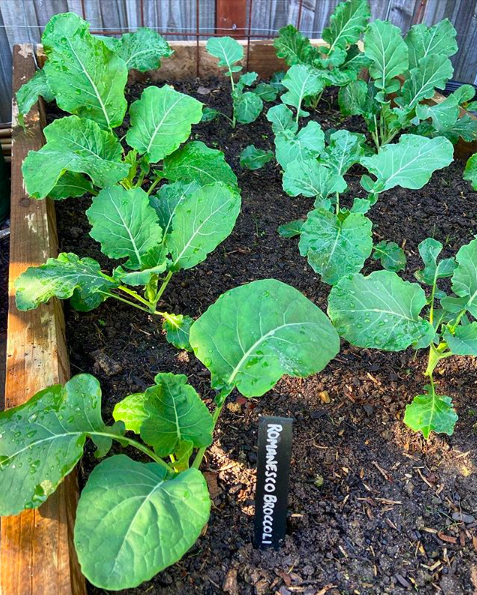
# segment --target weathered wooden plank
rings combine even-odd
[[[237,38],[242,37],[247,34],[247,0],[216,0],[216,32],[222,35],[226,35]]]
[[[69,363],[66,349],[63,313],[57,300],[29,312],[20,312],[15,307],[13,282],[26,267],[38,265],[57,253],[57,243],[54,207],[50,201],[37,201],[29,198],[23,186],[21,166],[28,150],[40,148],[44,142],[42,131],[42,112],[37,104],[27,117],[27,130],[25,134],[15,120],[13,129],[12,164],[11,235],[6,383],[5,394],[5,409],[20,405],[44,387],[67,380],[69,376]],[[75,473],[71,473],[40,509],[26,511],[20,515],[1,518],[0,557],[0,594],[5,595],[86,595],[85,582],[80,572],[72,540],[74,519],[78,490]],[[13,90],[15,91],[35,73],[32,45],[14,46]]]

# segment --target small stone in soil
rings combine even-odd
[[[91,354],[95,362],[94,367],[96,372],[101,370],[106,376],[113,376],[120,373],[122,370],[122,366],[116,361],[111,358],[100,350],[93,351]]]

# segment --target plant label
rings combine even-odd
[[[290,463],[292,446],[292,426],[293,420],[290,418],[261,416],[259,422],[258,449],[257,480],[255,506],[255,547],[261,549],[273,547],[278,550],[285,536],[286,527],[288,488]]]

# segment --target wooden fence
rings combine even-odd
[[[11,55],[13,44],[27,42],[34,43],[39,41],[42,29],[51,16],[59,12],[73,11],[86,18],[92,25],[92,30],[111,35],[132,30],[143,25],[156,29],[170,39],[205,39],[213,33],[231,34],[239,38],[271,38],[275,36],[279,28],[289,23],[297,25],[309,37],[320,37],[338,0],[0,0],[0,122],[11,121]],[[422,22],[431,25],[446,17],[452,21],[458,32],[459,53],[453,58],[455,68],[454,79],[474,83],[477,71],[477,4],[476,0],[370,0],[373,18],[388,19],[397,25],[405,32],[413,23]]]

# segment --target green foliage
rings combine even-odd
[[[300,377],[315,373],[323,369],[339,350],[338,335],[323,312],[295,289],[276,280],[269,279],[253,282],[226,292],[192,325],[189,339],[195,354],[211,372],[213,388],[230,392],[234,386],[246,397],[260,396],[272,388],[283,374]]]
[[[253,145],[249,145],[240,153],[240,164],[243,168],[251,170],[257,170],[261,168],[273,159],[274,155],[273,151],[258,149]]]
[[[129,70],[133,69],[143,72],[159,69],[161,65],[161,59],[166,58],[172,55],[173,51],[163,37],[153,30],[146,27],[137,29],[135,33],[125,33],[118,39],[113,37],[99,36],[106,45],[121,58],[124,60]]]
[[[432,431],[452,435],[458,417],[453,407],[451,398],[447,396],[440,396],[436,394],[433,385],[426,385],[424,394],[416,396],[411,404],[407,405],[404,418],[404,422],[414,431],[421,431],[424,437],[428,439]]]
[[[393,242],[382,241],[374,246],[373,253],[373,260],[380,260],[381,264],[385,270],[393,272],[398,272],[405,269],[407,260],[403,249]]]

